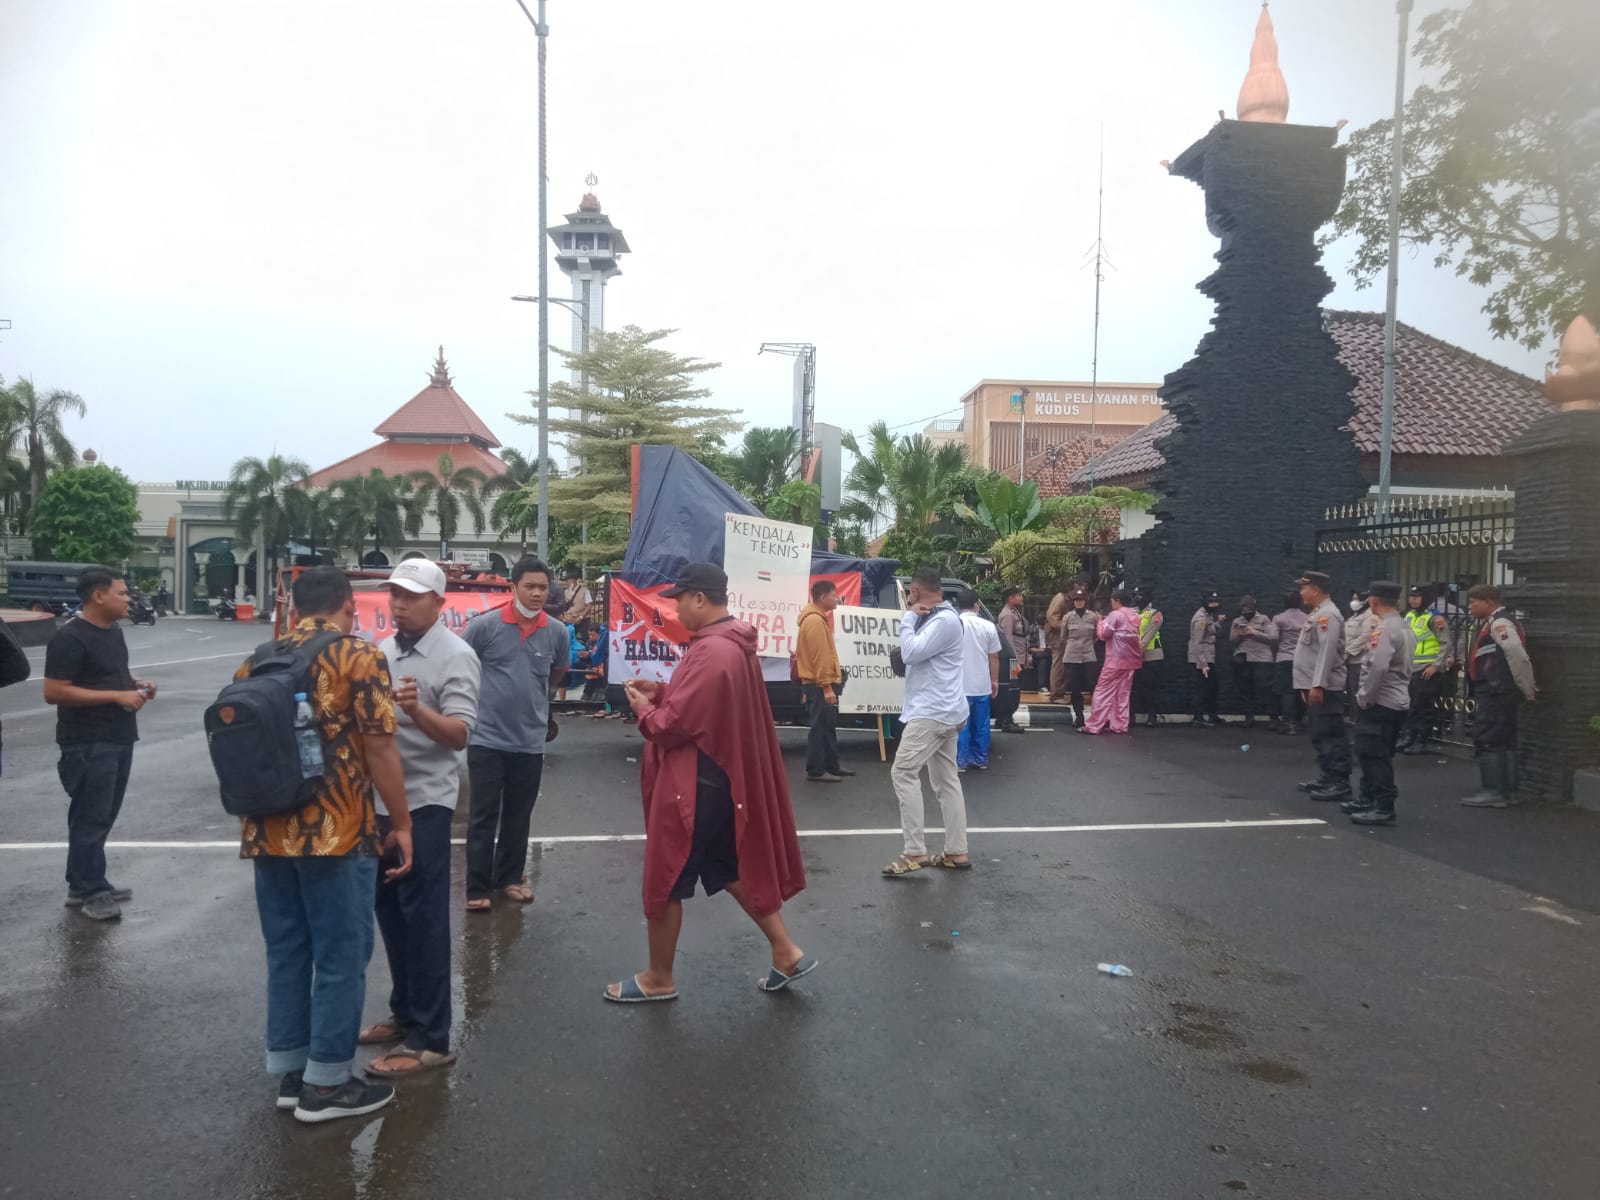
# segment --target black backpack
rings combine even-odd
[[[211,760],[219,781],[222,806],[227,813],[242,817],[264,817],[283,813],[298,807],[312,780],[303,779],[295,731],[296,693],[313,691],[310,678],[314,660],[327,647],[345,635],[336,631],[318,633],[298,648],[285,640],[264,643],[251,655],[249,676],[226,685],[203,715]]]

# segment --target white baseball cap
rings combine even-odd
[[[389,584],[419,594],[431,592],[443,597],[446,592],[446,577],[442,569],[434,563],[422,558],[404,560],[395,567],[389,578]]]

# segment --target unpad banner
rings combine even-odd
[[[614,576],[609,580],[607,596],[608,634],[607,676],[610,683],[622,683],[631,678],[645,678],[664,682],[668,680],[689,644],[690,636],[678,621],[676,601],[662,596],[667,584],[639,588]],[[812,575],[806,585],[824,578],[834,583],[844,603],[859,603],[861,592],[861,574],[854,572]],[[789,666],[787,658],[763,661],[763,674],[770,682],[789,679]]]
[[[795,634],[800,611],[808,604],[813,532],[811,527],[730,512],[725,514],[724,568],[729,578],[729,611],[755,628],[759,636],[757,654],[762,657],[786,659],[796,651]]]
[[[904,679],[893,674],[890,662],[890,651],[899,644],[900,613],[892,609],[849,607],[842,604],[833,611],[834,637],[840,663],[847,674],[846,686],[839,695],[840,713],[898,714],[904,706]]]
[[[352,633],[375,642],[385,640],[394,632],[389,605],[389,595],[386,589],[354,592],[355,618]],[[511,601],[510,592],[446,592],[439,623],[459,634],[467,621],[477,614],[502,607]]]

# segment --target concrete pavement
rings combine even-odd
[[[1046,732],[995,738],[995,768],[965,776],[971,824],[981,829],[1166,824],[1191,828],[974,834],[974,872],[882,880],[876,870],[899,849],[895,835],[840,835],[898,823],[873,738],[845,733],[846,762],[861,773],[840,786],[802,784],[803,737],[783,733],[810,884],[785,912],[797,937],[823,966],[788,994],[756,992],[765,944],[725,896],[689,904],[676,1004],[622,1009],[599,1001],[603,984],[643,965],[637,841],[550,842],[535,851],[536,904],[467,920],[457,903],[457,1067],[405,1084],[395,1105],[372,1118],[307,1129],[271,1109],[273,1082],[260,1071],[264,971],[247,866],[228,847],[235,829],[216,802],[198,714],[260,632],[202,620],[128,631],[134,659],[162,690],[141,716],[143,739],[118,840],[202,845],[111,850],[113,879],[137,891],[121,922],[99,927],[62,908],[61,850],[12,848],[64,838],[64,807],[36,682],[0,692],[6,755],[0,798],[0,1017],[7,1057],[0,1097],[0,1194],[22,1197],[825,1197],[866,1195],[1128,1197],[1593,1197],[1600,1169],[1589,1118],[1599,1040],[1587,1011],[1596,987],[1600,895],[1592,868],[1600,819],[1575,812],[1465,812],[1452,804],[1472,773],[1460,763],[1404,762],[1400,828],[1360,832],[1292,791],[1311,755],[1305,741],[1169,728],[1121,739]],[[637,733],[619,723],[572,719],[553,748],[534,830],[539,839],[638,833]],[[369,1016],[382,1016],[388,985],[380,952],[368,975]],[[1199,828],[1198,823],[1327,819],[1329,824]],[[1129,980],[1096,975],[1101,959],[1130,964]]]

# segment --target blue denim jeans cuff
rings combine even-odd
[[[308,1061],[309,1047],[303,1046],[293,1050],[275,1050],[269,1049],[266,1053],[266,1069],[270,1074],[283,1075],[302,1070],[306,1067]]]
[[[303,1079],[306,1084],[322,1087],[336,1087],[342,1085],[351,1077],[353,1060],[335,1064],[320,1063],[313,1060],[307,1060],[304,1069]]]

